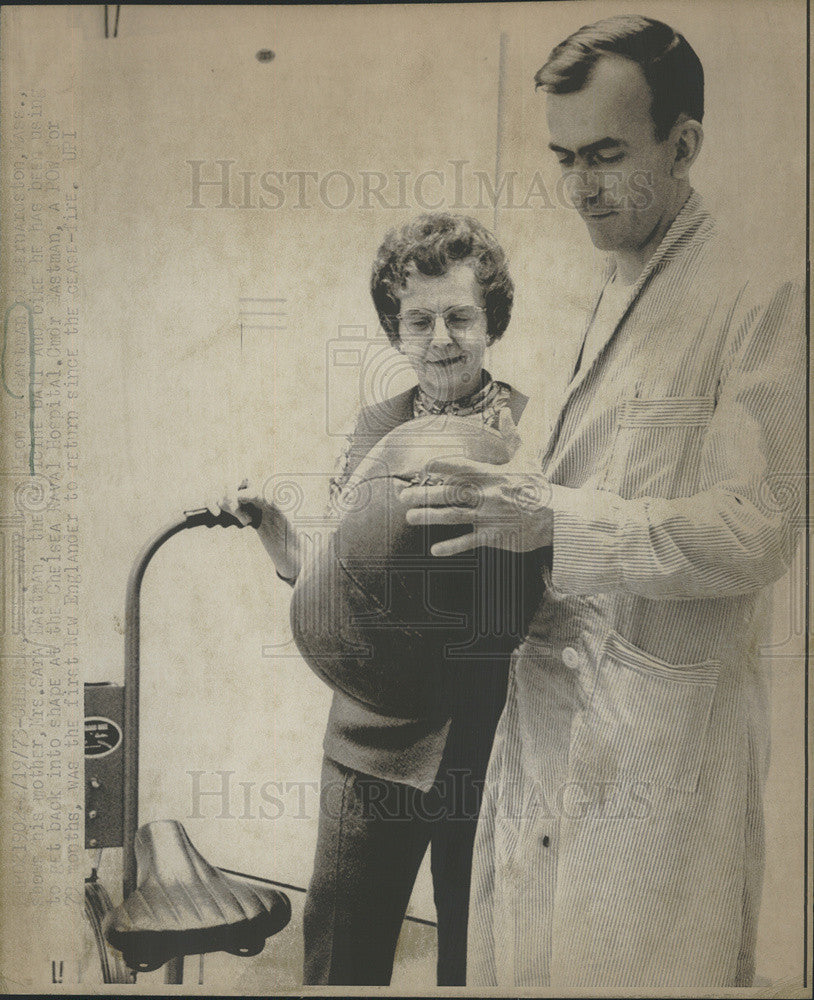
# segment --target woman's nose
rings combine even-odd
[[[430,342],[430,347],[444,346],[452,342],[452,338],[450,335],[443,318],[437,315],[432,336]]]

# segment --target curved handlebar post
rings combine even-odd
[[[163,544],[180,531],[198,526],[213,527],[245,527],[240,521],[224,510],[215,515],[207,507],[184,511],[184,516],[165,526],[143,548],[134,562],[128,578],[125,601],[124,747],[123,754],[123,890],[125,898],[136,889],[137,870],[135,854],[135,838],[138,826],[138,772],[140,653],[140,590],[145,571],[154,554]],[[260,511],[247,505],[246,511],[251,515],[251,526],[256,528],[260,522]]]

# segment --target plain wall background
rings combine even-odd
[[[440,171],[446,208],[455,202],[451,161],[464,161],[469,210],[497,230],[510,256],[517,292],[512,325],[491,359],[492,371],[531,393],[545,393],[547,376],[558,371],[561,331],[578,320],[598,258],[577,215],[564,208],[474,208],[473,171],[515,171],[523,193],[536,170],[553,191],[559,169],[547,149],[543,99],[531,80],[552,46],[580,25],[612,13],[639,10],[667,21],[686,34],[706,67],[706,139],[693,182],[734,235],[744,262],[800,274],[805,245],[805,8],[801,2],[708,2],[704,3],[576,3],[324,8],[124,6],[117,39],[103,39],[101,6],[16,11],[18,17],[57,19],[77,31],[78,88],[82,125],[81,256],[83,279],[82,513],[84,658],[87,680],[121,680],[123,596],[131,561],[146,539],[180,510],[198,505],[244,475],[292,480],[304,491],[302,511],[320,512],[342,425],[353,417],[361,393],[375,396],[410,384],[398,356],[383,350],[367,288],[371,261],[385,230],[419,211],[412,187],[421,171]],[[251,532],[196,530],[169,543],[148,572],[143,599],[142,820],[176,817],[210,861],[304,885],[309,876],[316,828],[316,795],[306,789],[303,811],[293,790],[279,820],[259,818],[263,782],[316,782],[329,693],[297,656],[288,631],[288,595]],[[767,799],[767,863],[758,973],[772,980],[798,980],[802,962],[803,720],[799,589],[784,582],[776,600],[772,768]],[[258,202],[259,175],[269,170],[339,172],[325,192],[338,205],[353,180],[354,196],[348,208],[327,208],[310,180],[309,208],[296,207],[295,186],[287,184],[282,208],[219,208],[215,188],[204,189],[201,209],[192,208],[190,159],[204,161],[203,175],[211,180],[217,159],[231,160],[232,202],[244,202],[238,171],[252,171],[250,204]],[[219,818],[215,798],[203,799],[201,819],[193,818],[190,770],[203,771],[206,789],[219,785],[215,771],[232,770],[231,818]],[[362,207],[364,171],[384,173],[394,200],[399,170],[406,173],[409,194],[404,208]],[[282,330],[249,330],[248,299],[280,299]],[[328,361],[341,332],[363,362],[342,368]],[[434,917],[426,865],[411,903],[415,913]],[[499,102],[501,33],[504,37],[503,92]],[[271,63],[255,59],[259,49],[275,50]],[[247,817],[240,781],[250,783]],[[424,190],[434,199],[438,188],[430,176]]]

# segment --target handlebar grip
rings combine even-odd
[[[232,514],[222,510],[216,515],[207,508],[197,508],[183,512],[187,527],[205,526],[209,528],[216,527],[233,527],[242,528],[248,526],[255,528],[259,527],[262,517],[261,511],[253,505],[246,505],[243,509],[250,517],[249,525],[245,525]]]

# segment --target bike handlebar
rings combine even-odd
[[[236,527],[241,528],[249,526],[255,528],[259,527],[262,517],[261,511],[253,505],[247,505],[242,508],[250,517],[250,523],[246,525],[233,515],[223,510],[216,515],[208,508],[198,508],[184,511],[185,527],[189,528],[198,526],[213,527]]]

